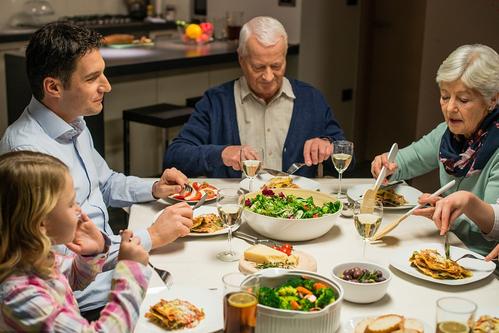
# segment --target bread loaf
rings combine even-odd
[[[128,44],[133,43],[134,39],[134,36],[129,34],[114,34],[103,37],[102,41],[104,45],[119,44]]]

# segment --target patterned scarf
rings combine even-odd
[[[492,112],[487,115],[476,132],[468,139],[461,135],[455,135],[447,128],[442,138],[440,147],[439,158],[445,169],[448,174],[458,177],[468,177],[481,171],[485,166],[490,158],[495,152],[499,146],[499,108],[495,108]]]

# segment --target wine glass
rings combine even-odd
[[[362,200],[358,200],[354,202],[353,209],[354,224],[357,231],[363,240],[363,256],[365,259],[365,253],[366,243],[374,236],[378,229],[381,223],[383,215],[383,206],[381,202],[375,201],[373,207],[367,207],[371,213],[361,213]]]
[[[240,219],[243,208],[244,194],[241,189],[236,189],[224,188],[218,190],[216,202],[218,213],[223,224],[228,230],[228,249],[217,254],[217,259],[228,262],[239,260],[239,254],[233,251],[231,244],[232,235],[232,231],[236,229],[240,225],[241,221]]]
[[[243,173],[249,178],[249,191],[252,192],[253,190],[253,181],[256,175],[262,167],[263,161],[263,148],[259,147],[243,146],[240,152],[240,160],[242,168]]]
[[[341,191],[341,187],[342,173],[347,169],[351,162],[353,154],[354,145],[352,142],[344,140],[333,141],[333,148],[332,161],[336,170],[338,171],[339,175],[339,180],[338,199],[342,197]]]

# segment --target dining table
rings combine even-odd
[[[342,262],[372,262],[389,269],[392,276],[386,295],[377,302],[366,304],[359,304],[343,301],[341,312],[342,323],[355,318],[393,313],[419,319],[434,330],[435,324],[436,302],[439,298],[450,296],[462,297],[473,301],[478,305],[477,315],[486,314],[499,317],[499,277],[496,272],[476,282],[462,285],[448,285],[427,281],[405,273],[392,266],[392,260],[408,247],[432,243],[443,243],[444,237],[440,235],[432,220],[423,217],[412,215],[380,241],[367,244],[364,256],[362,252],[363,241],[356,230],[352,217],[339,216],[331,229],[321,237],[307,241],[291,242],[295,249],[309,254],[317,260],[317,273],[331,279],[332,267]],[[221,277],[226,273],[238,271],[238,262],[225,262],[217,259],[217,253],[227,248],[227,234],[208,237],[182,237],[169,244],[150,251],[150,262],[155,266],[170,272],[172,279],[171,289],[180,288],[202,288],[220,292],[223,288]],[[135,204],[129,210],[129,229],[145,228],[153,223],[156,215],[169,204],[164,199],[151,202]],[[241,179],[216,179],[202,178],[191,181],[205,181],[219,188],[236,188],[240,186]],[[314,178],[320,184],[320,191],[334,195],[338,189],[339,181],[335,178]],[[343,178],[341,185],[343,190],[362,184],[374,184],[374,179],[360,178]],[[405,211],[385,209],[383,213],[381,229],[401,216]],[[251,245],[242,239],[232,238],[232,248],[242,255]],[[165,285],[154,271],[149,286],[149,290],[157,290]],[[451,245],[465,249],[465,245],[451,232],[449,239]],[[239,230],[254,236],[263,237],[255,232],[243,221]],[[223,330],[223,316],[219,310],[218,326],[216,331]],[[135,332],[144,332],[143,320],[137,324]],[[222,309],[222,294],[216,292],[214,297],[219,298],[219,305]],[[213,200],[205,205],[217,205]],[[340,327],[341,332],[348,332],[344,327]],[[145,313],[140,313],[142,319]]]

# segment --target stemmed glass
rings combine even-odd
[[[241,221],[240,217],[243,209],[244,194],[241,189],[234,189],[224,188],[218,190],[216,202],[218,213],[225,228],[228,228],[228,249],[217,254],[217,259],[228,262],[239,260],[239,254],[233,251],[231,244],[232,232],[240,225]]]
[[[332,160],[335,168],[339,174],[339,181],[338,198],[341,198],[342,194],[341,193],[341,189],[342,173],[347,169],[351,162],[353,154],[354,145],[352,142],[344,140],[333,141],[333,149]]]
[[[367,207],[371,213],[361,213],[362,200],[358,200],[354,202],[353,209],[354,224],[357,231],[363,240],[363,256],[365,259],[365,253],[366,243],[374,236],[378,229],[381,223],[383,215],[383,206],[381,202],[375,201],[373,207]]]
[[[262,167],[263,161],[263,148],[259,147],[243,146],[240,152],[240,160],[242,168],[243,173],[249,178],[249,192],[253,191],[253,182],[256,175]]]

